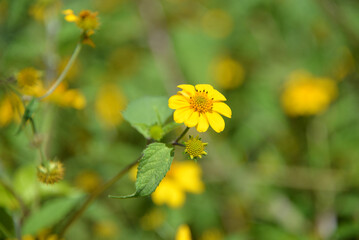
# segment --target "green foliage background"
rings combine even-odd
[[[339,84],[339,96],[324,113],[313,117],[289,118],[281,108],[280,95],[288,75],[294,70],[305,69],[317,76],[325,76],[335,79],[337,70],[346,64],[342,49],[348,49],[356,62],[359,52],[359,2],[351,0],[159,0],[120,0],[60,1],[60,6],[49,22],[36,21],[28,12],[35,3],[52,1],[0,0],[0,76],[2,80],[27,67],[47,69],[47,60],[54,58],[58,60],[70,56],[81,32],[75,25],[64,21],[60,10],[72,9],[77,13],[84,8],[99,12],[101,26],[92,38],[97,48],[85,46],[79,56],[78,75],[68,84],[83,91],[87,100],[85,109],[77,110],[53,106],[39,111],[35,119],[41,131],[50,133],[48,155],[61,159],[67,169],[64,181],[53,186],[40,185],[35,178],[37,153],[29,144],[29,130],[16,135],[18,125],[14,123],[0,130],[0,174],[8,179],[32,210],[31,221],[23,226],[24,231],[34,232],[61,219],[84,194],[73,184],[80,170],[94,170],[106,181],[140,155],[146,143],[141,134],[125,121],[115,128],[105,128],[95,115],[96,90],[105,82],[115,82],[123,91],[129,103],[145,96],[162,96],[167,98],[177,92],[176,84],[210,83],[225,95],[233,112],[232,119],[226,119],[225,131],[217,135],[212,129],[201,137],[208,143],[208,155],[198,162],[202,169],[206,190],[201,196],[188,194],[185,206],[179,210],[161,206],[166,214],[165,223],[155,230],[143,230],[139,220],[154,207],[150,198],[117,200],[107,198],[107,194],[125,195],[135,191],[134,183],[126,176],[99,198],[69,230],[66,239],[173,239],[179,224],[188,223],[194,239],[199,239],[207,229],[218,229],[226,240],[237,239],[262,239],[271,240],[358,239],[359,169],[359,117],[358,72],[353,68]],[[227,54],[240,62],[246,71],[243,85],[230,90],[220,89],[211,69],[216,58]],[[205,32],[201,24],[203,16],[209,9],[220,9],[228,13],[234,23],[230,34],[224,38],[213,38]],[[18,216],[12,209],[13,199],[0,187],[0,219],[4,228],[12,229],[11,217]],[[94,235],[94,224],[106,220],[114,222],[118,230],[115,236],[104,238]],[[170,44],[153,48],[151,38],[157,29],[164,30]],[[180,150],[176,152],[175,159],[185,159]],[[167,137],[175,138],[179,131]]]

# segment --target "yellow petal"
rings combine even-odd
[[[214,130],[218,133],[224,130],[225,124],[225,123],[222,117],[216,112],[211,112],[213,113],[207,112],[206,115],[210,125]]]
[[[200,115],[197,127],[197,131],[200,132],[206,132],[209,126],[209,124],[206,116],[204,115],[206,114],[200,114]]]
[[[208,96],[209,98],[213,98],[214,101],[225,101],[227,100],[223,94],[222,94],[218,91],[214,89],[208,92]]]
[[[183,225],[180,225],[177,231],[176,235],[175,240],[192,240],[191,233],[189,226],[185,224],[181,224]]]
[[[177,123],[182,123],[186,121],[191,115],[193,112],[193,110],[187,107],[183,107],[185,108],[180,108],[175,111],[174,114],[174,121]]]
[[[196,90],[201,91],[206,91],[204,92],[208,91],[208,92],[213,90],[213,87],[211,85],[207,84],[197,84],[195,87]]]
[[[176,109],[189,106],[189,102],[186,99],[186,98],[180,95],[175,95],[170,97],[169,102],[168,104],[169,108],[174,109]]]
[[[176,87],[180,88],[191,95],[194,95],[195,93],[195,89],[193,85],[187,84],[181,84],[183,85],[179,85]]]
[[[187,127],[193,127],[197,125],[199,120],[199,113],[197,112],[193,112],[189,118],[184,122]]]
[[[214,101],[212,110],[221,114],[229,118],[231,118],[232,112],[229,106],[226,104],[222,102],[215,102]]]
[[[65,20],[69,22],[75,22],[79,19],[78,18],[77,16],[73,14],[70,14],[65,16]]]

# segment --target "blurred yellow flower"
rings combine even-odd
[[[116,223],[112,221],[108,220],[102,220],[104,221],[97,222],[94,226],[93,230],[96,236],[100,237],[102,239],[114,239],[114,237],[118,235],[118,229]]]
[[[91,192],[93,191],[101,185],[102,181],[102,180],[98,173],[94,171],[88,170],[86,170],[81,172],[76,176],[75,181],[75,185],[79,188],[87,192]]]
[[[47,101],[49,101],[63,107],[71,107],[79,110],[84,108],[86,105],[86,99],[84,96],[79,90],[75,89],[68,89],[66,82],[62,82],[55,90],[52,94],[42,100]]]
[[[63,11],[63,14],[65,14],[65,20],[69,22],[75,22],[79,28],[83,30],[83,36],[82,43],[87,44],[93,47],[95,46],[90,37],[99,26],[98,12],[92,12],[88,10],[82,10],[79,14],[78,16],[74,14],[73,10],[69,9]]]
[[[178,227],[176,235],[175,240],[192,240],[191,233],[189,226],[187,224],[183,224]]]
[[[6,94],[0,102],[0,127],[2,127],[7,126],[10,122],[14,121],[16,122],[20,122],[21,118],[21,116],[24,112],[24,108],[21,102],[21,101],[17,95],[11,93],[7,94]]]
[[[214,78],[219,87],[223,88],[224,89],[233,89],[239,86],[243,83],[245,73],[244,69],[241,64],[237,61],[229,57],[223,57],[215,61],[211,68],[212,69]]]
[[[141,227],[145,230],[154,230],[158,228],[164,223],[165,219],[166,216],[164,211],[158,208],[153,208],[155,209],[152,209],[145,215],[140,219],[140,223]]]
[[[42,74],[41,72],[33,68],[29,67],[29,68],[22,69],[16,76],[18,86],[22,94],[27,95],[38,97],[42,95],[45,91],[41,80]]]
[[[115,84],[107,83],[101,87],[97,95],[95,105],[95,109],[97,117],[108,127],[112,127],[120,124],[123,120],[121,111],[125,108],[126,104],[126,99],[120,89]]]
[[[173,162],[170,170],[165,177],[161,182],[155,191],[151,196],[154,203],[158,205],[166,204],[173,208],[178,208],[182,206],[185,202],[186,196],[186,192],[197,194],[203,193],[204,189],[204,185],[201,179],[201,169],[197,164],[192,161],[185,161],[181,162]]]
[[[29,15],[33,17],[35,20],[40,21],[45,21],[50,15],[55,16],[55,14],[57,14],[61,6],[61,1],[57,0],[38,0],[30,7],[29,11]]]
[[[183,90],[180,91],[169,99],[169,107],[176,110],[174,113],[174,121],[178,123],[184,123],[188,127],[196,127],[198,132],[204,132],[208,130],[209,125],[217,132],[222,132],[226,126],[221,114],[231,119],[232,112],[227,104],[222,102],[227,100],[221,93],[208,84],[198,84],[195,86],[184,84],[177,86]]]
[[[203,29],[205,33],[214,38],[224,38],[226,37],[232,32],[233,28],[233,20],[231,16],[225,11],[220,9],[215,9],[211,10],[208,10],[204,15],[201,22],[202,26]]]
[[[190,139],[185,142],[185,152],[189,155],[191,159],[198,158],[196,157],[202,158],[202,155],[206,155],[208,154],[204,151],[207,144],[208,143],[203,143],[199,137],[194,138],[190,136],[189,138]]]
[[[331,79],[327,78],[320,78],[312,76],[310,73],[303,71],[299,71],[291,74],[283,92],[281,98],[282,105],[286,113],[291,116],[303,116],[314,115],[322,112],[326,110],[329,105],[333,100],[336,96],[338,91],[336,82]]]

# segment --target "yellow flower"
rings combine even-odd
[[[72,107],[79,110],[84,108],[86,105],[86,100],[84,96],[79,90],[75,89],[68,89],[66,82],[62,82],[55,90],[52,94],[42,100],[51,102],[63,107]]]
[[[21,102],[21,101],[17,95],[8,93],[4,97],[0,102],[0,127],[3,127],[7,125],[11,122],[13,121],[18,122],[20,122],[21,116],[24,112],[24,108]]]
[[[184,203],[186,198],[186,192],[198,194],[204,192],[204,185],[201,179],[201,168],[195,163],[191,161],[184,161],[182,162],[173,162],[170,170],[165,177],[161,182],[155,191],[151,196],[154,203],[158,205],[166,204],[173,208],[177,208],[182,207]]]
[[[87,44],[93,47],[95,46],[90,37],[98,27],[99,26],[98,13],[96,12],[92,12],[88,10],[82,10],[79,14],[78,16],[74,14],[72,10],[68,9],[63,11],[63,14],[65,14],[65,20],[69,22],[75,22],[79,28],[83,30],[83,36],[82,43]]]
[[[29,67],[22,70],[16,75],[17,83],[20,90],[22,94],[27,95],[38,97],[42,95],[45,91],[41,80],[42,74],[41,72],[33,68]]]
[[[188,127],[196,127],[198,132],[204,132],[208,130],[209,125],[217,132],[224,131],[225,123],[220,113],[221,114],[231,119],[232,112],[227,104],[222,102],[227,100],[223,95],[208,84],[199,84],[195,86],[185,84],[177,86],[183,90],[180,91],[169,99],[169,107],[176,110],[174,113],[174,121],[178,123],[184,123]]]
[[[180,225],[177,231],[176,235],[175,240],[192,240],[191,233],[189,226],[187,224],[183,224],[181,225]]]
[[[104,84],[100,89],[96,97],[95,110],[98,117],[107,127],[112,127],[118,125],[122,122],[123,118],[121,112],[126,106],[126,101],[125,97],[120,90],[115,84]]]
[[[48,184],[53,184],[63,179],[64,173],[64,168],[61,162],[57,161],[50,161],[46,164],[42,164],[37,167],[37,175],[40,182]]]
[[[233,89],[241,85],[244,79],[244,75],[245,73],[243,68],[241,64],[237,61],[229,57],[225,57],[216,61],[211,69],[213,69],[213,72],[214,78],[216,82],[221,88],[226,89]]]
[[[226,37],[232,32],[233,28],[233,20],[232,18],[227,12],[220,9],[214,9],[206,12],[202,19],[202,22],[201,22],[203,30],[207,34],[211,37],[220,39]]]
[[[185,152],[189,155],[191,159],[198,158],[196,157],[202,158],[202,155],[207,155],[207,154],[204,150],[204,149],[207,144],[208,143],[203,143],[199,137],[194,138],[190,136],[189,140],[185,142]]]
[[[299,72],[295,72],[290,75],[289,80],[286,84],[283,92],[281,98],[283,108],[286,113],[291,116],[303,116],[314,115],[322,112],[326,110],[329,105],[333,100],[336,97],[338,89],[337,88],[336,82],[328,78],[322,78],[314,77],[308,72],[301,71]]]

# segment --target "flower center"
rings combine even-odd
[[[202,155],[204,151],[204,145],[205,145],[198,137],[196,138],[190,138],[186,143],[186,152],[190,155],[194,157],[197,157]]]
[[[203,113],[211,111],[213,104],[213,100],[208,98],[207,92],[201,91],[203,92],[198,91],[200,92],[197,91],[194,96],[190,98],[190,102],[191,108],[200,113]]]

